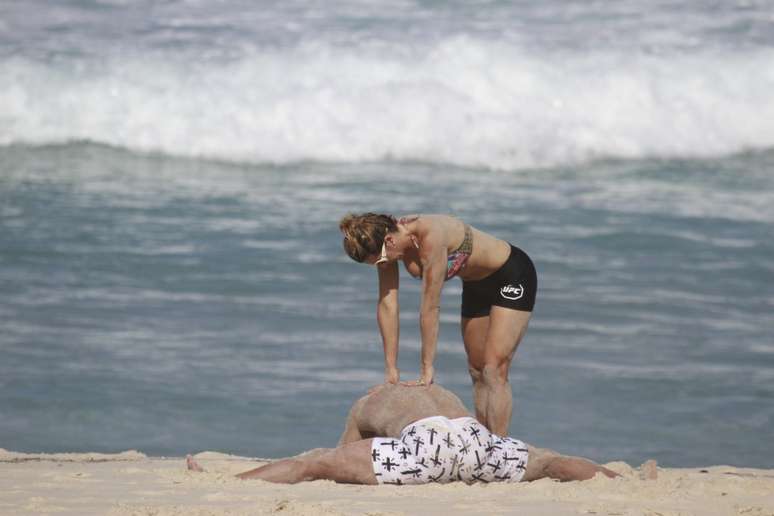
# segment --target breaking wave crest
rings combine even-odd
[[[572,164],[602,157],[709,157],[774,146],[774,50],[766,48],[747,53],[717,52],[665,55],[555,52],[539,56],[502,42],[455,35],[429,48],[343,48],[321,43],[257,51],[233,61],[187,60],[168,56],[63,60],[45,63],[17,56],[0,60],[0,144],[47,144],[86,140],[147,152],[251,162],[414,160],[504,169]]]

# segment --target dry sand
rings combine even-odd
[[[340,485],[327,481],[308,482],[296,485],[282,485],[233,479],[233,475],[260,464],[258,460],[207,452],[194,456],[207,472],[199,473],[187,471],[184,458],[153,458],[134,451],[113,455],[93,454],[21,454],[0,449],[0,514],[144,515],[244,515],[251,514],[318,515],[358,514],[373,515],[432,515],[507,514],[556,516],[581,514],[621,516],[635,515],[662,516],[713,515],[774,516],[774,471],[723,466],[689,469],[663,469],[651,464],[637,470],[621,462],[609,463],[608,467],[622,474],[623,478],[609,479],[600,476],[585,482],[559,483],[546,479],[531,483],[476,485],[454,484],[414,486],[368,486]]]

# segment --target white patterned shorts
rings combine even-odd
[[[376,438],[372,440],[371,454],[374,473],[379,484],[409,485],[433,482],[446,483],[454,481],[462,481],[467,483],[482,482],[519,482],[524,475],[528,459],[528,446],[521,441],[492,434],[481,423],[470,417],[451,419],[435,416],[417,421],[403,429],[399,438]]]

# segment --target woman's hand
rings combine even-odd
[[[399,383],[400,378],[400,374],[397,368],[385,369],[385,384],[395,384]]]
[[[429,385],[433,383],[434,377],[434,369],[432,365],[421,366],[421,372],[419,381],[423,385]]]
[[[388,385],[398,384],[400,375],[398,368],[394,368],[390,369],[385,369],[385,380],[383,384],[379,384],[372,387],[367,391],[368,394],[372,394],[380,390]]]
[[[407,386],[428,386],[433,383],[434,369],[431,365],[427,367],[423,367],[420,378],[418,380],[403,382],[400,384]]]

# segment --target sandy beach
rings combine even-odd
[[[159,458],[132,451],[109,455],[92,453],[66,454],[23,454],[0,449],[0,514],[68,514],[145,515],[231,515],[264,514],[307,515],[326,514],[408,515],[415,514],[440,515],[487,514],[566,515],[589,514],[618,516],[641,515],[658,516],[717,515],[774,516],[774,470],[751,469],[723,466],[683,469],[677,468],[657,469],[657,479],[648,479],[644,471],[621,462],[613,462],[606,465],[621,474],[621,478],[609,479],[599,476],[587,482],[559,483],[546,479],[530,483],[514,484],[465,485],[460,483],[403,487],[340,485],[327,481],[308,482],[296,485],[280,485],[257,481],[243,481],[233,478],[234,474],[258,465],[261,460],[209,452],[200,453],[194,456],[206,470],[203,474],[186,470],[184,458]]]
[[[313,514],[430,515],[774,515],[774,0],[482,1],[0,0],[0,516],[35,515]],[[233,475],[316,446],[332,446],[344,436],[397,435],[407,424],[432,415],[462,416],[399,397],[361,413],[362,428],[347,427],[349,409],[374,385],[432,377],[493,432],[605,464],[621,476],[561,484],[548,479],[524,484],[365,486],[316,481],[291,486],[240,480]],[[206,469],[197,473],[185,467],[189,452]],[[393,468],[400,476],[429,473],[415,468]],[[347,214],[382,214],[357,220]]]

